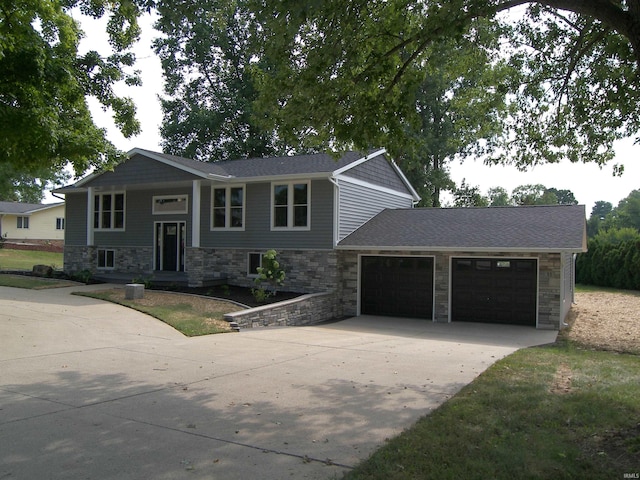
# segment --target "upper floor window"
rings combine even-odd
[[[310,226],[310,182],[290,183],[278,183],[272,184],[272,229],[308,229]]]
[[[17,219],[17,228],[20,229],[28,229],[29,227],[29,217],[27,216],[18,216]]]
[[[245,190],[243,186],[229,186],[225,187],[216,187],[212,189],[212,228],[219,229],[240,229],[244,228],[244,218]]]
[[[64,230],[65,219],[60,217],[56,218],[56,230]]]
[[[153,196],[153,214],[188,214],[188,195],[177,195],[175,196]]]
[[[124,229],[125,219],[125,212],[124,208],[125,202],[124,197],[124,193],[108,193],[104,194],[98,194],[94,196],[94,229],[109,229],[113,230],[120,229]]]

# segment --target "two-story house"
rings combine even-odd
[[[584,250],[586,241],[584,206],[478,209],[413,209],[419,197],[396,164],[381,150],[365,154],[350,151],[339,158],[326,154],[244,159],[212,164],[134,148],[128,160],[111,171],[90,175],[70,186],[55,191],[66,197],[65,270],[72,273],[84,270],[153,277],[167,271],[182,277],[193,287],[219,278],[232,285],[251,286],[264,251],[274,248],[287,273],[285,289],[302,292],[334,291],[339,313],[350,316],[365,313],[408,316],[443,321],[482,321],[524,324],[559,329],[570,306],[573,293],[573,254]]]

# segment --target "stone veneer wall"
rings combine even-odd
[[[277,258],[286,273],[285,281],[282,290],[306,293],[313,293],[324,292],[336,289],[338,275],[337,266],[337,252],[330,250],[278,250]],[[265,253],[256,249],[225,249],[203,248],[187,248],[186,268],[189,276],[189,285],[194,286],[199,286],[209,278],[217,276],[225,277],[230,285],[254,287],[254,277],[248,277],[248,253]]]
[[[115,261],[114,272],[138,274],[153,272],[153,247],[111,247],[79,246],[64,246],[64,271],[69,274],[74,274],[84,270],[94,273],[98,270],[97,265],[97,254],[98,250],[104,248],[115,252]]]
[[[251,328],[273,326],[290,326],[309,325],[340,317],[341,313],[337,305],[335,292],[326,292],[303,295],[297,298],[267,305],[225,314],[224,318],[229,322],[234,322],[240,328]]]
[[[559,329],[562,312],[562,304],[560,296],[561,288],[561,255],[554,253],[506,253],[502,254],[481,252],[421,252],[399,251],[339,251],[339,258],[340,269],[339,296],[344,315],[356,315],[358,302],[358,254],[372,255],[431,256],[435,258],[434,306],[435,312],[435,322],[449,322],[449,301],[450,257],[481,257],[538,258],[538,329]]]

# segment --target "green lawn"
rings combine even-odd
[[[0,248],[0,270],[23,270],[31,271],[33,266],[41,264],[51,266],[56,270],[61,270],[63,266],[63,254],[50,252],[36,251],[19,250]]]
[[[367,460],[346,475],[345,479],[423,479],[584,479],[623,478],[624,473],[637,474],[640,469],[640,356],[587,350],[566,341],[559,341],[556,345],[524,349],[496,363],[458,394],[432,413],[419,420],[414,426],[390,441]]]

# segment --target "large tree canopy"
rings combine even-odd
[[[432,46],[444,40],[473,40],[477,33],[476,20],[483,18],[492,22],[501,41],[500,47],[490,52],[482,43],[478,46],[493,62],[503,59],[512,67],[511,77],[491,87],[515,108],[504,119],[504,133],[498,156],[490,157],[490,161],[512,162],[523,168],[532,164],[562,160],[604,163],[613,157],[612,143],[617,139],[636,134],[640,129],[639,67],[640,63],[640,0],[545,0],[541,1],[457,0],[437,3],[414,0],[265,0],[252,2],[257,21],[253,35],[258,38],[259,54],[270,58],[270,68],[260,71],[260,104],[265,118],[281,132],[295,136],[302,129],[311,130],[319,143],[334,139],[338,144],[363,148],[373,145],[385,145],[396,151],[409,141],[406,126],[419,124],[415,94],[425,77],[425,68],[431,60]],[[497,15],[524,4],[516,18]]]
[[[94,124],[86,102],[86,96],[96,97],[105,109],[112,109],[116,125],[126,137],[139,133],[139,124],[135,117],[135,106],[131,99],[118,96],[112,88],[119,80],[131,84],[139,83],[137,73],[130,71],[135,59],[129,49],[139,36],[138,17],[147,6],[144,0],[5,0],[0,7],[0,132],[0,164],[10,164],[17,171],[35,176],[41,175],[43,170],[59,171],[70,162],[78,175],[92,167],[103,167],[122,158],[122,154],[107,140],[105,131]],[[88,15],[94,18],[108,17],[107,31],[113,53],[105,57],[95,51],[79,54],[78,46],[83,34],[72,13]]]
[[[185,2],[173,0],[164,0],[158,3],[159,19],[155,26],[163,35],[155,41],[155,48],[162,61],[165,80],[165,95],[161,102],[164,115],[161,130],[165,152],[206,161],[215,161],[281,153],[283,149],[273,131],[262,128],[252,114],[257,94],[252,71],[261,64],[251,57],[249,28],[250,14],[234,1],[218,0],[205,0],[198,2]]]

